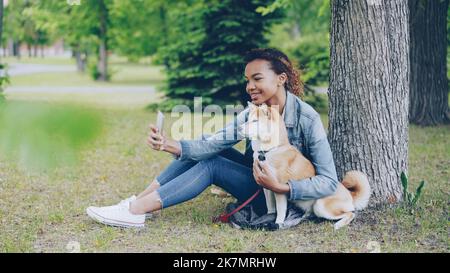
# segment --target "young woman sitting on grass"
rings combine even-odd
[[[148,144],[153,150],[172,153],[176,157],[153,181],[148,188],[138,195],[124,200],[116,205],[105,207],[87,207],[87,214],[94,220],[107,225],[123,227],[144,227],[146,217],[153,212],[179,204],[196,197],[212,184],[219,186],[242,202],[252,196],[261,186],[274,192],[287,194],[290,200],[308,200],[321,198],[333,194],[338,183],[335,167],[331,151],[324,128],[319,115],[312,107],[301,100],[298,96],[303,92],[299,74],[285,54],[275,49],[253,49],[245,57],[245,77],[247,81],[246,92],[250,95],[252,103],[258,105],[265,103],[269,106],[278,106],[287,128],[289,141],[313,163],[317,175],[307,179],[280,184],[272,172],[263,163],[261,170],[254,161],[251,145],[247,145],[245,155],[231,147],[241,140],[228,136],[234,136],[238,126],[247,121],[249,107],[241,112],[236,119],[214,135],[197,140],[186,140],[176,141],[161,135],[155,125],[150,125]],[[258,214],[264,214],[267,210],[264,194],[260,194],[250,203],[255,208]]]

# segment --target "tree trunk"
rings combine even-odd
[[[77,67],[77,71],[83,73],[85,72],[86,64],[86,55],[82,52],[81,51],[80,46],[79,44],[75,44],[71,47],[73,48],[72,54],[73,56],[76,60]]]
[[[7,44],[8,52],[8,56],[15,56],[14,53],[14,42],[12,38],[8,38]]]
[[[169,43],[168,41],[168,37],[169,33],[168,34],[167,17],[167,13],[166,8],[164,5],[166,4],[162,4],[159,9],[160,17],[162,24],[162,30],[164,34],[162,38],[163,40],[162,45],[163,43],[163,47],[167,47]],[[169,63],[167,58],[163,58],[163,63],[166,68],[169,68]]]
[[[339,179],[349,170],[360,170],[366,174],[372,187],[370,206],[401,201],[402,189],[400,179],[401,171],[407,173],[408,163],[408,113],[409,79],[409,51],[408,20],[409,14],[407,0],[384,1],[378,0],[360,0],[356,1],[340,0],[332,0],[330,79],[329,98],[329,139],[334,158]]]
[[[79,72],[84,73],[86,68],[86,59],[84,53],[78,51],[74,54],[76,54],[77,70]]]
[[[31,44],[27,44],[28,56],[30,59],[32,56],[32,45]]]
[[[13,56],[17,57],[17,59],[20,59],[21,57],[21,45],[19,41],[13,41],[12,44],[12,48]]]
[[[298,21],[294,21],[296,22],[293,22],[290,33],[291,33],[291,36],[293,40],[298,39],[301,35],[300,23]]]
[[[99,39],[100,37],[99,55],[99,59],[98,68],[99,76],[98,81],[109,81],[108,72],[108,61],[107,48],[108,50],[107,43],[107,29],[108,11],[105,2],[102,0],[99,2],[100,32]]]
[[[36,43],[33,47],[33,57],[36,58],[37,58],[38,54],[38,46]]]
[[[450,122],[450,116],[448,104],[448,86],[446,57],[447,53],[447,12],[449,4],[449,0],[440,1],[436,0],[409,0],[410,8],[410,71],[411,69],[409,119],[411,123],[425,126],[432,125],[445,124]]]

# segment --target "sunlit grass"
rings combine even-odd
[[[6,96],[9,101],[32,101],[41,102],[64,103],[69,103],[79,105],[85,105],[98,108],[110,108],[115,109],[119,108],[132,109],[138,109],[143,108],[150,103],[161,101],[161,94],[157,92],[155,93],[128,93],[124,92],[98,93],[93,92],[91,93],[85,93],[81,92],[77,93],[47,93],[25,92],[21,92],[19,93],[7,93]]]
[[[124,58],[113,56],[110,60],[110,70],[112,74],[112,80],[109,82],[101,82],[95,81],[86,73],[71,72],[51,73],[42,73],[27,75],[15,76],[10,79],[11,83],[8,87],[15,88],[20,88],[21,92],[10,92],[6,88],[6,97],[11,101],[26,101],[65,102],[88,105],[97,107],[116,108],[142,108],[151,103],[160,101],[163,93],[157,92],[133,92],[127,93],[127,87],[146,87],[160,90],[164,80],[165,76],[162,66],[150,66],[150,61],[145,59],[138,63],[128,63]],[[40,59],[21,59],[25,62],[32,62],[42,64],[57,64],[58,58]],[[95,92],[95,90],[88,92],[81,92],[90,87],[95,88],[120,88],[122,92]],[[62,90],[59,94],[56,87],[79,87],[85,89],[78,92],[74,91],[69,93]],[[46,91],[44,87],[49,87],[52,91]],[[40,88],[38,93],[32,88]],[[26,88],[30,89],[29,93]]]
[[[162,67],[139,64],[124,64],[120,63],[111,65],[112,78],[110,82],[99,82],[92,79],[88,73],[71,72],[51,73],[41,73],[28,75],[12,76],[10,80],[11,82],[10,86],[96,86],[100,87],[117,86],[153,86],[161,84],[165,77],[162,71]]]
[[[66,245],[72,240],[80,243],[82,252],[106,251],[111,252],[220,252],[232,251],[243,252],[370,252],[369,242],[374,241],[378,243],[382,252],[448,252],[448,224],[449,168],[450,126],[427,128],[411,126],[410,131],[409,162],[409,177],[413,188],[422,178],[427,181],[422,198],[419,202],[419,208],[414,214],[395,208],[361,212],[350,226],[336,232],[331,221],[307,221],[292,229],[276,232],[250,231],[236,230],[225,224],[216,225],[210,221],[210,217],[221,213],[228,202],[233,202],[233,197],[221,198],[213,195],[207,190],[197,198],[181,205],[165,209],[160,216],[146,223],[147,227],[141,231],[110,228],[94,222],[85,215],[85,208],[90,205],[110,205],[141,191],[173,160],[169,154],[151,150],[145,143],[149,122],[154,122],[156,114],[142,110],[115,110],[111,109],[100,112],[104,125],[104,131],[82,155],[80,165],[73,167],[60,167],[50,174],[28,174],[20,170],[14,162],[0,160],[0,251],[67,252]],[[165,129],[169,130],[174,119],[168,118]],[[242,150],[243,142],[237,146]]]
[[[26,64],[37,64],[60,65],[76,65],[76,59],[71,57],[65,56],[48,56],[40,57],[40,55],[37,57],[30,57],[26,54],[19,58],[15,57],[1,57],[2,62],[9,64],[23,63]],[[126,57],[119,56],[115,55],[109,56],[109,64],[124,64],[129,63]],[[138,63],[141,64],[147,64],[147,65],[151,63],[151,57],[146,57],[141,59]]]

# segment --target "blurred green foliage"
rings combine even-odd
[[[271,11],[273,7],[286,9],[287,14],[287,18],[279,24],[275,25],[267,35],[270,40],[270,45],[278,48],[285,52],[302,70],[302,79],[306,85],[313,86],[324,86],[328,85],[329,75],[329,57],[330,53],[329,48],[329,27],[331,14],[329,0],[306,0],[302,1],[288,0],[277,0],[266,10]]]
[[[168,31],[161,26],[171,24],[164,16],[166,9],[170,9],[174,0],[165,1],[161,0],[113,0],[81,1],[81,5],[70,5],[64,0],[16,0],[10,2],[5,8],[5,35],[1,42],[4,47],[11,41],[16,45],[24,44],[31,48],[41,45],[50,45],[61,38],[73,51],[75,57],[78,52],[88,57],[88,62],[98,64],[100,60],[99,55],[100,41],[106,40],[107,50],[125,56],[132,61],[136,61],[143,57],[155,54],[158,48],[164,45]],[[106,18],[106,38],[101,30],[101,23],[102,13]],[[98,78],[100,71],[96,71],[91,64],[89,72],[94,79]]]
[[[327,86],[329,81],[330,62],[330,58],[329,35],[324,33],[318,33],[304,36],[299,40],[298,45],[291,50],[292,57],[297,60],[303,72],[303,80],[307,85],[318,86]]]
[[[31,170],[45,170],[52,169],[59,166],[71,165],[76,163],[80,153],[85,146],[101,133],[102,129],[102,122],[99,115],[95,111],[80,107],[65,105],[55,106],[43,103],[19,102],[5,102],[0,104],[0,156],[10,160],[19,162],[19,165]]]
[[[173,27],[177,40],[170,40],[169,45],[159,52],[161,59],[167,67],[167,86],[164,91],[165,95],[172,100],[158,105],[158,108],[165,111],[170,110],[173,105],[174,101],[179,102],[192,108],[194,97],[202,96],[204,105],[212,103],[222,105],[229,103],[243,103],[248,100],[245,93],[244,68],[243,55],[252,48],[268,46],[268,42],[263,35],[274,21],[282,16],[280,12],[273,13],[267,16],[263,16],[255,10],[259,7],[266,5],[271,1],[263,0],[240,1],[236,0],[227,0],[223,1],[197,1],[192,5],[187,5],[183,8],[179,7],[173,11],[176,15]]]
[[[326,94],[317,94],[310,91],[311,92],[306,91],[308,92],[305,92],[305,96],[303,97],[303,101],[304,101],[310,105],[318,112],[322,114],[328,114],[328,95]]]
[[[7,69],[7,64],[0,63],[0,103],[4,102],[5,101],[4,90],[5,86],[10,83],[10,80]]]
[[[301,1],[291,0],[275,0],[271,5],[261,10],[264,12],[272,12],[278,9],[284,9],[286,13],[286,18],[280,23],[272,26],[269,33],[266,34],[270,42],[270,46],[278,48],[285,52],[289,57],[301,70],[301,79],[305,84],[305,95],[303,99],[321,113],[326,113],[328,109],[327,94],[315,94],[312,87],[317,86],[327,86],[329,79],[329,70],[330,66],[329,61],[330,52],[329,47],[329,31],[331,15],[329,0],[305,0]]]
[[[167,87],[164,91],[167,98],[190,105],[194,96],[202,96],[205,105],[213,102],[218,104],[244,102],[248,99],[243,91],[244,87],[242,55],[251,48],[271,46],[283,50],[304,69],[303,81],[311,85],[326,85],[328,61],[329,0],[274,0],[251,0],[247,1],[231,0],[222,1],[214,0],[187,0],[183,1],[167,0],[111,0],[93,1],[82,1],[80,5],[68,5],[66,1],[54,0],[17,0],[11,2],[5,9],[5,38],[1,41],[5,46],[10,38],[16,43],[28,44],[33,46],[42,43],[50,44],[62,38],[73,51],[75,56],[87,56],[87,71],[95,80],[101,76],[111,77],[110,70],[104,75],[100,75],[99,66],[99,46],[102,39],[100,29],[101,15],[101,7],[106,8],[107,26],[107,46],[108,52],[125,56],[132,61],[136,61],[145,56],[152,56],[154,63],[165,65],[167,74]],[[175,103],[169,101],[159,107],[168,108]]]

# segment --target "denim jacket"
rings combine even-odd
[[[315,168],[316,176],[310,178],[299,180],[291,180],[288,182],[290,189],[289,200],[308,200],[321,198],[333,194],[337,188],[338,182],[335,166],[328,139],[319,115],[312,107],[291,93],[287,92],[285,108],[284,107],[285,115],[284,120],[288,133],[288,137],[290,144],[294,146],[307,158],[311,161]],[[181,140],[181,153],[177,159],[180,160],[195,160],[197,161],[210,158],[223,150],[231,147],[244,138],[238,134],[238,126],[246,122],[249,114],[249,108],[247,107],[235,117],[233,122],[228,123],[224,128],[213,135],[203,139],[195,140]],[[246,154],[250,151],[252,145],[247,145]]]

